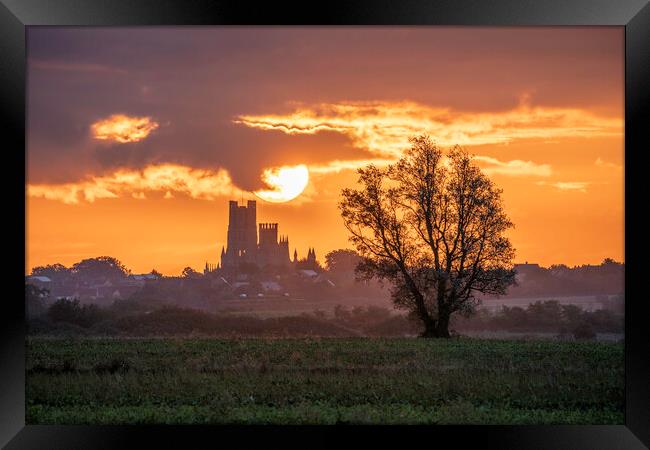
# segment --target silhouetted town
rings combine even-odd
[[[309,247],[305,258],[299,259],[297,248],[293,252],[293,259],[289,255],[289,237],[278,235],[279,223],[257,223],[256,202],[250,199],[246,205],[239,205],[237,201],[229,201],[229,220],[226,246],[222,248],[219,263],[206,262],[202,274],[189,267],[185,268],[180,276],[164,276],[153,269],[151,273],[131,274],[127,268],[120,268],[120,261],[110,257],[93,258],[82,261],[70,268],[57,264],[34,268],[31,275],[26,277],[26,282],[48,290],[51,298],[76,298],[86,301],[105,303],[118,299],[128,299],[134,296],[155,297],[176,303],[183,302],[189,306],[207,307],[212,302],[222,299],[271,298],[295,298],[331,296],[337,288],[345,289],[354,295],[382,296],[382,291],[376,283],[364,283],[355,287],[353,266],[357,261],[346,261],[347,266],[339,264],[340,270],[326,271],[317,260],[315,249]]]
[[[230,200],[227,244],[221,250],[219,263],[206,262],[202,274],[187,266],[180,276],[165,276],[153,269],[150,273],[133,274],[116,259],[111,257],[88,258],[68,268],[60,264],[35,267],[26,279],[26,283],[46,290],[50,302],[59,298],[76,299],[87,302],[107,305],[116,300],[132,299],[142,302],[171,304],[214,310],[221,302],[255,300],[271,301],[275,299],[338,302],[342,304],[360,302],[389,305],[389,292],[376,281],[358,281],[354,270],[360,259],[355,251],[344,249],[334,251],[326,255],[324,266],[318,262],[314,248],[307,249],[306,257],[299,259],[296,248],[291,258],[289,236],[279,234],[279,223],[257,223],[256,202],[250,199],[244,206]],[[591,308],[603,306],[610,297],[623,294],[624,265],[607,258],[601,265],[588,265],[571,268],[564,265],[554,265],[548,268],[527,262],[515,265],[517,284],[509,289],[508,295],[486,304],[495,308],[517,299],[556,297],[586,298],[584,306]]]

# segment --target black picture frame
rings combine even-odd
[[[478,445],[497,448],[582,449],[633,449],[650,447],[650,341],[644,305],[647,300],[641,293],[644,264],[643,207],[642,158],[649,148],[646,128],[650,125],[650,7],[647,0],[494,0],[490,1],[472,0],[365,0],[352,3],[337,1],[317,3],[260,3],[193,0],[0,0],[0,108],[5,141],[3,156],[5,160],[4,190],[15,203],[5,213],[10,219],[5,221],[5,246],[11,250],[4,260],[11,261],[5,272],[5,294],[0,315],[2,322],[0,381],[0,444],[9,449],[40,448],[114,448],[138,445],[190,448],[223,445],[234,437],[244,444],[252,438],[263,437],[266,446],[273,440],[305,440],[305,444],[340,445],[339,427],[284,427],[112,426],[25,426],[25,337],[24,290],[25,184],[26,27],[49,25],[101,26],[166,25],[383,25],[526,26],[608,25],[625,27],[625,261],[626,265],[625,356],[625,426],[494,426],[374,427],[346,428],[346,439],[417,444],[422,438],[431,445],[460,447]]]

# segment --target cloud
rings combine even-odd
[[[107,198],[114,198],[118,197],[116,194],[106,189],[100,185],[90,182],[82,183],[72,183],[56,185],[27,185],[27,196],[44,198],[50,200],[57,200],[67,204],[77,204],[81,200],[93,203],[96,199]]]
[[[414,102],[346,102],[305,105],[299,104],[290,114],[241,115],[234,118],[235,123],[263,130],[273,130],[292,135],[313,134],[325,131],[334,131],[348,136],[357,147],[366,149],[376,155],[383,157],[399,157],[411,136],[427,132],[442,146],[459,145],[466,146],[492,144],[506,144],[515,140],[530,139],[550,140],[554,138],[620,136],[623,131],[623,121],[619,118],[605,118],[596,116],[585,110],[573,108],[531,107],[525,100],[514,109],[496,112],[464,112],[454,111],[449,108],[433,107]]]
[[[613,136],[622,134],[622,120],[599,117],[580,109],[540,107],[531,107],[528,99],[523,99],[515,109],[492,112],[461,112],[446,108],[433,107],[414,102],[352,102],[324,103],[313,105],[297,104],[293,111],[283,115],[239,115],[233,121],[248,128],[265,131],[278,131],[284,136],[337,135],[344,137],[352,145],[333,158],[305,164],[311,174],[323,175],[352,170],[371,164],[384,166],[397,160],[408,145],[408,138],[419,133],[429,133],[442,147],[457,144],[465,145],[506,144],[515,140],[577,137]],[[129,161],[117,162],[119,169],[106,175],[87,178],[63,184],[33,184],[28,187],[29,196],[59,200],[71,204],[98,199],[119,197],[125,193],[134,198],[146,199],[147,191],[162,191],[167,199],[181,193],[196,198],[210,199],[239,192],[232,180],[229,170],[221,168],[216,171],[196,168],[191,161],[145,162],[143,168],[124,168]],[[141,142],[159,127],[159,123],[148,117],[138,117],[115,114],[92,124],[91,128],[94,138],[120,144]],[[476,160],[487,175],[547,177],[553,175],[552,165],[516,159],[505,161],[486,156],[475,156]],[[585,192],[588,182],[558,182],[550,185],[562,191],[571,190]],[[257,173],[264,179],[264,164]],[[598,158],[596,165],[610,165]],[[233,165],[215,164],[220,167],[229,167]],[[345,157],[346,151],[350,153],[350,160]],[[245,188],[250,192],[260,188]]]
[[[495,158],[484,156],[475,156],[474,159],[479,162],[483,171],[489,175],[497,174],[509,176],[531,176],[546,177],[552,175],[552,167],[548,164],[538,164],[531,161],[514,160],[508,161],[501,161]],[[310,173],[322,174],[337,173],[343,170],[352,170],[372,164],[379,167],[383,167],[395,162],[397,158],[387,159],[375,158],[377,159],[355,160],[336,160],[326,164],[316,164],[308,166]]]
[[[91,124],[91,132],[94,138],[98,140],[104,140],[125,143],[137,142],[145,139],[148,135],[159,127],[158,123],[149,117],[132,117],[121,114],[115,114]]]
[[[571,182],[557,182],[549,183],[541,181],[536,183],[539,185],[546,185],[551,186],[561,191],[575,191],[585,193],[587,192],[587,186],[593,183],[589,182],[579,182],[575,181]]]
[[[310,105],[298,104],[291,113],[280,115],[241,115],[233,119],[235,123],[262,130],[277,131],[289,135],[308,135],[329,132],[339,133],[348,137],[355,147],[366,150],[377,158],[349,160],[341,159],[309,166],[310,172],[323,174],[355,169],[371,163],[381,166],[393,162],[401,156],[408,143],[408,137],[427,132],[441,146],[461,145],[465,146],[494,144],[507,144],[516,140],[535,139],[550,141],[557,138],[619,136],[623,131],[623,120],[598,117],[585,110],[572,108],[532,107],[528,97],[523,96],[515,109],[486,113],[459,112],[448,108],[433,107],[414,102],[345,102]],[[553,172],[551,165],[520,160],[502,161],[488,156],[475,156],[477,160],[488,175],[549,177]],[[572,189],[563,185],[560,189]]]
[[[485,156],[475,156],[475,160],[488,165],[488,166],[481,169],[488,175],[496,174],[512,176],[535,176],[546,177],[552,175],[552,167],[548,164],[537,164],[531,161],[513,160],[505,162],[498,160],[498,159]]]
[[[230,196],[236,194],[238,190],[232,183],[228,172],[222,168],[214,171],[171,164],[150,165],[142,170],[132,170],[122,169],[105,176],[92,177],[79,182],[55,185],[41,184],[27,186],[27,196],[61,201],[67,204],[77,204],[83,201],[93,203],[96,199],[111,198],[116,198],[126,194],[139,199],[145,198],[145,191],[165,191],[165,199],[173,196],[172,192],[187,195],[192,198],[210,200],[224,196]]]
[[[364,167],[370,164],[380,167],[393,163],[396,159],[387,159],[378,158],[374,159],[352,160],[336,160],[321,164],[312,164],[308,166],[310,173],[321,174],[338,173],[344,170],[355,170],[359,168]]]
[[[610,162],[607,162],[598,157],[595,162],[595,165],[599,167],[603,167],[617,169],[621,169],[622,167],[621,165]]]

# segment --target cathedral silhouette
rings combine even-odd
[[[256,264],[260,269],[268,266],[283,267],[291,267],[299,264],[297,250],[294,249],[293,260],[289,256],[289,241],[288,236],[278,235],[278,223],[263,223],[257,224],[256,217],[256,200],[248,200],[246,205],[239,205],[237,201],[231,200],[229,204],[229,221],[227,235],[227,245],[221,250],[221,263],[215,267],[207,263],[204,272],[207,273],[219,269],[233,270],[239,268],[242,263]],[[309,248],[305,266],[316,266],[316,256],[314,248]]]

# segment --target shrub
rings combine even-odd
[[[551,301],[537,302],[530,304],[527,308],[528,317],[539,329],[555,329],[561,321],[563,310],[558,302],[552,299]]]
[[[591,325],[587,322],[583,322],[573,329],[573,334],[574,338],[582,340],[595,339],[596,335]]]
[[[47,312],[48,319],[53,322],[64,322],[77,325],[85,328],[89,327],[105,318],[105,313],[98,305],[81,305],[78,299],[69,300],[64,298],[60,298],[51,305]]]
[[[594,329],[603,332],[617,332],[623,328],[623,323],[622,316],[614,314],[612,311],[603,309],[602,310],[598,310],[585,314],[586,320]]]
[[[40,288],[30,284],[26,284],[25,287],[26,312],[28,317],[39,317],[44,315],[47,310],[46,298],[49,298],[49,290]]]
[[[500,314],[496,318],[496,323],[505,329],[526,329],[529,324],[529,315],[527,311],[519,307],[511,307],[503,306]]]

